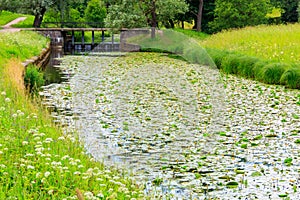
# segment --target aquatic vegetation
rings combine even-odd
[[[52,115],[56,121],[62,123],[66,132],[77,129],[89,152],[97,159],[111,165],[123,166],[125,169],[132,170],[135,178],[145,185],[145,192],[152,198],[191,198],[195,199],[212,198],[252,198],[262,199],[266,196],[275,199],[286,192],[290,198],[298,198],[300,194],[293,192],[299,188],[298,179],[298,160],[294,158],[298,156],[298,146],[295,142],[299,137],[300,123],[292,115],[299,112],[299,90],[292,90],[279,86],[273,86],[228,75],[221,76],[226,86],[226,104],[223,108],[224,130],[208,134],[207,128],[211,122],[211,108],[207,78],[211,73],[210,69],[169,57],[165,54],[145,53],[118,54],[118,58],[94,53],[92,57],[65,57],[61,66],[62,71],[73,74],[69,81],[60,85],[55,84],[44,88],[45,104],[56,106],[60,112]],[[292,164],[288,167],[284,162],[284,158],[293,158]],[[72,93],[71,97],[60,96],[68,91]],[[64,90],[68,84],[72,90]],[[69,113],[74,113],[74,119]]]

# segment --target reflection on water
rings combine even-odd
[[[62,58],[64,54],[64,52],[61,46],[52,46],[51,49],[51,54],[49,62],[46,67],[45,66],[44,73],[45,85],[48,85],[52,83],[60,83],[64,80],[60,71],[56,66],[57,66],[61,63],[60,58]]]

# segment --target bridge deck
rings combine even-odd
[[[27,28],[23,30],[41,31],[60,31],[64,32],[71,31],[109,31],[113,29],[111,28],[60,28],[54,27],[56,28]],[[125,31],[129,29],[121,28],[123,29],[118,29],[121,31]]]

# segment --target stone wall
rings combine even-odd
[[[48,63],[50,58],[51,52],[51,47],[49,43],[47,47],[48,48],[44,48],[39,56],[35,56],[30,59],[29,59],[22,63],[25,68],[29,65],[35,65],[42,69],[44,69]]]

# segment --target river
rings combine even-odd
[[[77,134],[84,145],[87,153],[108,166],[116,166],[130,172],[138,183],[145,185],[145,193],[154,199],[279,199],[284,196],[293,199],[300,199],[299,153],[300,131],[300,90],[290,90],[280,86],[272,86],[228,75],[221,75],[224,93],[220,97],[225,103],[218,106],[217,118],[215,118],[211,81],[216,76],[215,69],[185,62],[181,60],[170,58],[167,54],[151,53],[93,53],[83,56],[67,56],[61,59],[60,69],[67,81],[46,85],[40,95],[44,98],[44,104],[56,111],[52,113],[54,120],[64,128],[65,133]],[[223,130],[211,131],[216,119],[220,121]]]

